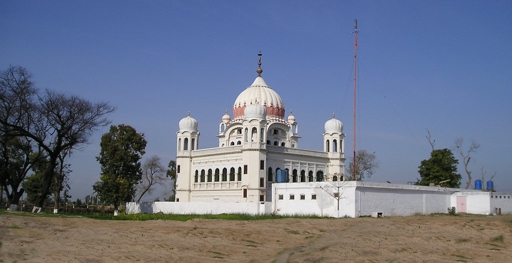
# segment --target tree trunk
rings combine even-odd
[[[44,174],[41,191],[37,197],[36,200],[35,205],[40,208],[42,208],[47,197],[50,191],[50,188],[52,180],[54,176],[56,164],[56,162],[58,155],[52,154],[51,156],[50,154],[50,159],[49,164]]]
[[[114,202],[114,216],[118,216],[118,206],[119,206],[118,202]]]

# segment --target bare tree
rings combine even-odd
[[[484,167],[481,167],[481,180],[483,184],[485,181],[485,176],[487,175],[487,171],[484,170]],[[495,171],[489,179],[491,182],[492,180],[496,175],[497,174]],[[490,189],[486,189],[484,190],[488,190]]]
[[[341,199],[343,199],[342,195],[343,191],[343,187],[345,186],[346,182],[347,181],[329,181],[329,184],[324,185],[320,187],[323,190],[337,201],[337,208],[338,212],[340,210],[339,205]],[[337,174],[337,173],[332,175],[332,179],[335,175],[336,177],[337,178],[343,178],[343,174]]]
[[[138,196],[137,202],[139,202],[145,194],[151,194],[154,189],[154,186],[158,185],[165,186],[165,180],[167,179],[166,174],[166,170],[164,166],[160,164],[160,159],[157,155],[153,155],[143,163],[142,168],[142,181],[138,184],[137,188],[140,193],[139,198]]]
[[[471,185],[472,181],[471,172],[469,169],[469,164],[471,160],[471,154],[477,151],[477,149],[481,146],[473,140],[468,149],[464,151],[463,145],[464,139],[460,137],[455,140],[455,146],[456,150],[462,158],[463,163],[465,171],[468,177],[468,181],[467,181],[465,189],[468,189]]]
[[[436,150],[435,149],[435,140],[432,139],[431,135],[429,130],[427,128],[427,136],[426,136],[430,145],[431,145],[432,151]]]
[[[50,162],[44,174],[41,190],[36,199],[36,210],[40,210],[49,192],[59,159],[62,152],[69,151],[87,143],[90,136],[97,128],[108,125],[110,121],[104,116],[114,111],[114,108],[103,102],[94,104],[76,96],[69,96],[46,90],[43,94],[39,94],[37,89],[33,87],[29,74],[23,67],[10,67],[9,69],[0,73],[0,128],[2,133],[9,136],[30,138],[41,147]]]
[[[350,162],[347,168],[347,174],[353,175],[352,176],[351,180],[355,180],[362,181],[365,177],[370,178],[373,174],[375,170],[379,167],[379,164],[376,160],[376,156],[374,153],[370,153],[365,150],[358,150],[356,156],[356,161],[357,165],[355,174],[354,172],[354,167],[353,162]],[[353,178],[354,173],[356,176],[356,178]]]

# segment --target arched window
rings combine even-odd
[[[333,176],[332,182],[333,181],[338,181],[338,180],[337,176]]]
[[[290,177],[289,169],[288,168],[284,169],[286,170],[286,173],[288,177],[287,180],[289,182],[291,178]]]
[[[309,182],[313,182],[313,171],[309,171],[308,174],[308,180]]]
[[[267,140],[267,145],[270,145],[271,143],[271,141],[269,140]]]
[[[216,170],[215,168],[215,173],[214,178],[215,182],[219,182],[220,172],[218,168]]]
[[[241,141],[237,141],[237,145],[241,145],[242,144]]]
[[[185,138],[184,141],[183,148],[184,150],[188,150],[188,138]]]
[[[264,128],[261,128],[260,135],[260,142],[264,142],[264,136],[265,132],[264,134]]]
[[[195,150],[195,140],[196,139],[192,138],[191,145],[191,150]]]
[[[233,168],[230,168],[230,172],[229,176],[230,174],[229,178],[230,176],[230,181],[235,181],[235,168],[231,167]]]
[[[285,146],[285,142],[282,142],[281,145],[282,146],[284,147]]]
[[[230,144],[230,146],[234,146],[234,142],[232,141]]]
[[[274,141],[274,146],[278,146],[278,141]]]
[[[238,176],[237,181],[242,181],[242,168],[240,167],[238,167],[238,171],[237,176],[237,178]]]
[[[330,150],[329,145],[330,147],[330,141],[328,140],[326,140],[326,146],[325,144],[326,150],[326,152],[329,152]]]
[[[257,141],[257,128],[255,127],[253,127],[251,133],[251,142],[253,142]]]
[[[227,181],[227,168],[223,168],[222,173],[222,181]]]
[[[335,138],[333,141],[333,147],[332,145],[333,152],[337,152],[338,150],[337,144],[337,140]]]
[[[201,177],[200,178],[201,182],[205,182],[205,171],[203,168],[201,171]]]
[[[293,173],[293,174],[292,178],[293,182],[297,182],[298,178],[297,170],[295,168],[292,173]]]
[[[182,148],[182,140],[183,139],[179,138],[178,143],[178,150],[180,151]]]
[[[300,181],[302,182],[306,182],[305,171],[306,170],[301,170],[301,174],[300,179],[301,177]]]
[[[207,180],[208,182],[212,182],[212,169],[209,169],[208,171]]]
[[[198,181],[198,170],[195,171],[194,182],[197,183]]]
[[[272,168],[270,167],[268,168],[267,181],[271,182],[273,181],[273,177]]]
[[[246,127],[245,129],[244,132],[245,130],[244,135],[244,142],[248,142],[248,130]]]
[[[323,175],[323,171],[317,171],[316,177],[316,181],[319,182],[323,181],[324,177]]]

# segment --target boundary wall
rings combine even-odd
[[[141,213],[198,214],[231,214],[235,213],[255,215],[262,214],[293,215],[312,215],[328,217],[391,216],[406,216],[418,214],[447,213],[449,208],[456,207],[456,211],[482,215],[512,213],[512,194],[477,190],[458,189],[441,187],[347,181],[339,181],[336,182],[273,183],[271,189],[272,201],[266,202],[224,202],[220,200],[207,202],[162,202],[126,203],[126,212],[130,214]]]

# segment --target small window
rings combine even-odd
[[[245,187],[243,190],[243,198],[247,198],[247,190]]]
[[[290,198],[288,199],[293,200],[294,200],[294,194],[290,194]]]
[[[334,195],[335,198],[338,198],[339,197],[339,193],[337,192],[335,192]]]
[[[260,195],[260,202],[264,202],[265,201],[264,196],[265,195]]]
[[[300,200],[305,200],[305,195],[303,194],[300,195]]]
[[[264,165],[265,167],[264,163],[264,160],[260,160],[260,170],[264,170]]]
[[[246,165],[244,165],[244,174],[247,174],[248,170],[248,166]]]
[[[260,187],[264,187],[264,178],[260,178]]]
[[[177,168],[177,173],[180,173],[180,165],[178,165]]]
[[[281,193],[279,196],[279,200],[283,200],[283,195]]]
[[[312,194],[311,197],[312,200],[316,200],[316,194]]]
[[[279,133],[280,132],[276,129],[274,129],[273,132],[274,135],[278,135]]]

